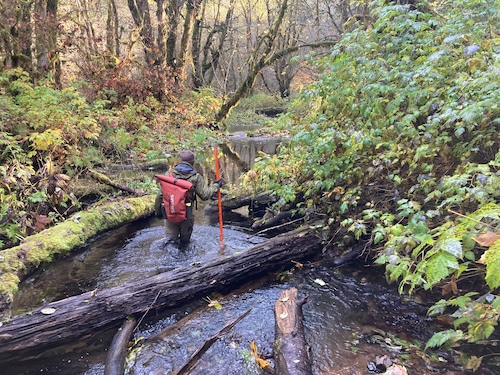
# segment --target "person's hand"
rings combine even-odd
[[[219,188],[222,187],[223,184],[222,179],[217,179],[219,180],[216,180],[213,182],[219,185]]]

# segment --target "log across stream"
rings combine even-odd
[[[129,315],[140,314],[148,311],[175,307],[217,291],[229,290],[249,280],[278,270],[283,267],[288,268],[294,267],[292,261],[301,261],[311,257],[321,249],[319,238],[306,228],[283,236],[276,237],[239,253],[227,255],[222,254],[217,258],[204,264],[183,267],[139,281],[121,286],[103,290],[96,290],[50,303],[27,314],[16,316],[0,327],[0,338],[2,342],[2,350],[0,354],[0,361],[29,356],[49,347],[63,344],[82,337],[94,331],[121,323]]]
[[[366,363],[385,353],[397,360],[389,346],[395,346],[393,335],[410,340],[424,340],[429,337],[424,308],[398,295],[396,288],[385,284],[379,270],[354,267],[335,268],[305,261],[301,265],[291,261],[292,267],[284,267],[266,277],[253,276],[251,269],[246,274],[249,282],[234,290],[235,283],[203,286],[192,302],[163,309],[152,309],[134,332],[132,342],[139,342],[138,351],[134,349],[129,357],[127,374],[148,375],[156,373],[167,374],[180,369],[195,351],[227,325],[249,310],[249,314],[218,340],[204,353],[190,373],[203,375],[220,374],[263,374],[252,358],[250,344],[254,342],[260,355],[267,359],[272,355],[275,336],[275,305],[284,290],[296,287],[299,299],[309,296],[308,302],[302,306],[305,337],[309,346],[313,374],[350,374],[357,372],[366,373]],[[19,298],[36,300],[53,294],[49,289],[56,285],[65,289],[64,280],[74,277],[73,293],[78,287],[87,290],[86,297],[92,297],[90,291],[97,289],[93,303],[98,307],[105,305],[103,293],[116,287],[137,286],[144,282],[170,274],[168,264],[193,276],[201,270],[203,275],[210,275],[204,267],[213,261],[219,262],[231,253],[242,253],[251,248],[260,247],[263,240],[247,235],[244,231],[227,229],[226,236],[228,255],[218,256],[218,228],[199,222],[193,237],[193,247],[185,254],[164,245],[162,223],[153,218],[138,225],[117,229],[94,241],[72,258],[61,260],[60,265],[34,276],[22,285]],[[3,373],[29,375],[42,373],[75,374],[103,374],[105,361],[113,336],[131,308],[127,307],[109,327],[107,335],[104,325],[99,336],[87,334],[80,340],[72,339],[71,344],[40,358],[15,355],[1,362]],[[411,374],[425,374],[427,369],[410,354]],[[155,290],[138,292],[130,306],[136,306],[138,294],[148,295],[150,307],[159,291]],[[39,339],[35,322],[23,335],[25,340]],[[95,310],[85,310],[88,315],[81,318],[90,326],[98,319]],[[43,317],[34,309],[31,317],[55,320],[50,324],[57,325],[57,312]],[[387,340],[384,346],[374,343],[376,339]],[[46,295],[31,294],[36,290],[45,290]],[[213,306],[216,299],[220,304],[220,310]],[[190,286],[182,285],[183,291],[189,290]],[[5,342],[0,342],[0,346],[3,350]],[[39,350],[33,347],[32,355]],[[80,299],[83,309],[86,303]],[[111,310],[105,314],[117,314]],[[254,264],[254,269],[262,266]],[[157,336],[164,331],[164,336]]]

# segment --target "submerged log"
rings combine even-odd
[[[241,315],[236,319],[229,323],[220,330],[214,335],[205,341],[202,346],[195,351],[190,357],[188,361],[177,371],[174,372],[173,375],[183,375],[189,373],[189,372],[203,354],[222,336],[228,333],[235,325],[249,314],[251,310],[247,310],[246,312]]]
[[[275,306],[276,332],[275,350],[276,370],[276,375],[312,375],[312,368],[305,337],[302,312],[302,305],[307,302],[307,298],[297,300],[298,291],[295,287],[282,292],[280,297]]]
[[[27,359],[43,350],[60,346],[88,335],[95,331],[116,327],[128,316],[161,309],[177,307],[215,292],[227,292],[252,279],[293,265],[292,261],[301,261],[320,253],[322,248],[319,237],[307,228],[301,228],[291,233],[279,236],[259,244],[245,251],[229,255],[220,256],[200,266],[183,267],[136,282],[100,291],[89,292],[51,303],[28,314],[16,316],[0,327],[0,340],[1,344],[0,361]]]
[[[128,348],[128,344],[136,324],[135,318],[128,318],[121,326],[117,333],[115,334],[108,352],[105,365],[104,375],[123,375],[126,361],[126,356]]]

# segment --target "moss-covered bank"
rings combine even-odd
[[[77,247],[82,245],[96,235],[105,231],[153,214],[155,195],[149,195],[141,197],[131,198],[93,207],[75,214],[67,220],[55,226],[27,238],[19,245],[0,252],[0,316],[5,318],[9,316],[12,299],[22,278],[35,270],[41,265],[49,263],[59,256],[68,254]]]

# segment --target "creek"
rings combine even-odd
[[[462,373],[459,366],[452,365],[453,353],[441,351],[439,361],[431,364],[422,359],[420,347],[431,335],[434,322],[426,317],[427,307],[397,293],[396,287],[385,284],[382,270],[355,263],[339,268],[311,262],[293,270],[273,275],[238,286],[228,295],[213,295],[173,310],[152,312],[143,320],[134,333],[133,340],[143,344],[142,349],[133,350],[126,373],[140,375],[167,374],[183,365],[192,353],[224,326],[250,309],[249,314],[226,334],[216,341],[191,370],[190,374],[219,375],[262,374],[251,354],[250,343],[255,341],[259,354],[265,357],[272,353],[274,334],[274,306],[282,290],[296,286],[300,297],[309,296],[309,301],[303,307],[306,338],[310,346],[314,375],[335,374],[339,375],[368,374],[368,366],[379,357],[386,356],[405,366],[411,374],[426,374],[438,372],[450,375]],[[32,275],[22,283],[14,301],[14,309],[19,313],[31,310],[46,301],[56,300],[96,289],[103,289],[138,280],[182,266],[194,265],[220,256],[218,216],[204,211],[205,202],[198,202],[192,239],[187,249],[181,250],[165,239],[163,220],[152,217],[104,233],[67,257]],[[2,368],[2,374],[14,375],[29,374],[103,374],[106,355],[115,329],[82,340],[42,358],[7,364]],[[245,211],[224,216],[224,236],[227,253],[242,250],[267,239],[250,233]],[[248,138],[236,129],[229,145],[250,167],[259,151],[274,153],[280,141]],[[224,155],[222,167],[225,178],[236,184],[242,171]],[[161,340],[149,340],[175,324],[175,329],[165,332]],[[494,374],[486,370],[475,373]]]

